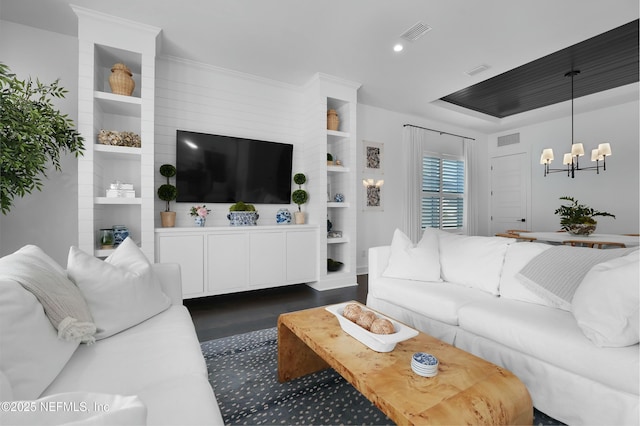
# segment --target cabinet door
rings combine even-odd
[[[317,238],[317,233],[314,229],[307,231],[291,231],[287,232],[287,258],[286,277],[288,282],[295,283],[311,282],[317,280],[317,264],[316,260],[318,247]]]
[[[221,294],[230,293],[236,291],[241,291],[248,288],[249,280],[249,235],[244,233],[234,233],[232,234],[212,234],[207,236],[207,253],[208,257],[207,262],[208,267],[207,278],[208,294]]]
[[[276,232],[263,232],[251,234],[250,274],[252,287],[272,287],[285,284],[285,275],[284,271],[285,265],[285,233],[281,231]]]
[[[179,263],[181,268],[182,290],[184,298],[196,297],[204,294],[204,252],[203,235],[162,235],[158,237],[158,262],[163,263]]]

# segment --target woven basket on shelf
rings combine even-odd
[[[125,64],[117,63],[111,68],[112,73],[109,77],[109,82],[112,93],[116,94],[129,96],[132,94],[136,84],[132,78],[132,74],[129,68]]]
[[[339,124],[339,118],[335,109],[329,109],[327,112],[327,129],[330,130],[338,130]]]

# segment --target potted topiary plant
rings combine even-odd
[[[559,208],[555,210],[555,214],[560,215],[560,219],[561,228],[572,235],[581,236],[588,236],[596,230],[597,221],[592,218],[598,216],[607,216],[615,218],[615,215],[607,212],[601,212],[580,203],[572,197],[564,196],[559,199],[570,201],[571,205],[563,205]]]
[[[307,191],[303,190],[301,187],[302,184],[306,183],[306,176],[302,173],[295,174],[293,179],[295,183],[300,187],[292,193],[292,201],[298,205],[298,211],[294,213],[295,223],[298,224],[305,224],[305,218],[304,214],[301,210],[301,205],[306,203],[308,200],[308,195]]]
[[[259,217],[258,213],[255,209],[254,205],[245,203],[241,201],[239,201],[229,207],[229,212],[227,217],[230,221],[230,226],[253,226],[257,225],[257,221]]]
[[[42,191],[42,176],[46,177],[46,171],[50,164],[58,171],[61,171],[61,153],[66,152],[82,155],[84,139],[73,126],[73,120],[53,107],[52,98],[64,98],[67,90],[60,86],[58,80],[49,85],[29,79],[25,81],[18,79],[5,64],[0,63],[0,122],[2,126],[0,133],[0,209],[4,215],[10,211],[15,197],[22,197],[36,189]]]
[[[176,212],[170,210],[170,202],[176,199],[177,195],[177,189],[174,185],[170,184],[170,178],[175,176],[177,172],[175,166],[168,164],[163,164],[159,169],[161,175],[166,178],[167,182],[159,187],[157,191],[158,197],[162,200],[166,202],[166,210],[160,212],[162,227],[175,227]]]

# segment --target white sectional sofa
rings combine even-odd
[[[189,312],[183,305],[179,264],[149,264],[134,243],[122,244],[110,258],[104,262],[71,248],[67,272],[35,246],[28,246],[0,260],[0,397],[1,403],[0,424],[16,424],[51,425],[55,424],[162,425],[222,425],[223,421],[213,392],[208,380],[208,373]],[[29,281],[31,286],[38,286],[35,280],[54,276],[54,281],[74,292],[78,289],[91,315],[88,321],[70,321],[84,326],[76,328],[75,339],[60,339],[63,327],[49,311],[64,308],[79,311],[75,305],[82,302],[58,299],[58,307],[20,284],[20,280]],[[33,270],[45,272],[35,276],[29,276]]]
[[[526,384],[536,408],[560,421],[570,424],[639,424],[639,401],[638,292],[640,261],[638,250],[621,249],[607,250],[552,246],[497,237],[467,237],[428,229],[419,243],[414,245],[397,229],[391,246],[370,248],[367,305],[418,329],[512,371]],[[564,288],[558,289],[544,279],[553,280]]]

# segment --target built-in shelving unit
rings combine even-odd
[[[309,142],[307,163],[311,165],[309,175],[309,188],[311,195],[309,210],[310,219],[324,227],[328,219],[332,224],[332,231],[341,231],[342,237],[329,237],[326,231],[320,233],[318,260],[320,267],[318,281],[309,285],[320,290],[348,286],[357,284],[356,271],[356,243],[357,239],[356,212],[357,201],[356,180],[357,143],[356,134],[356,107],[359,84],[318,73],[306,87],[305,99],[308,104],[307,125],[307,136]],[[339,120],[338,130],[329,130],[327,124],[327,112],[330,108],[336,110]],[[344,263],[341,271],[329,272],[326,267],[328,258]],[[327,153],[332,154],[334,161],[339,160],[340,164],[327,164]],[[344,196],[344,201],[336,201],[334,196],[339,193]]]
[[[79,248],[98,257],[107,257],[113,250],[101,249],[97,232],[103,228],[110,228],[114,225],[124,225],[129,229],[130,235],[150,260],[154,260],[154,107],[156,39],[161,29],[136,23],[76,6],[71,6],[78,17],[79,61],[78,116],[78,129],[85,139],[85,153],[79,158],[78,173],[78,215],[79,229],[78,240]],[[131,96],[111,93],[108,80],[114,63],[124,63],[131,70],[136,86]],[[141,147],[129,147],[105,145],[100,144],[97,137],[100,129],[133,132],[141,136]],[[106,189],[116,181],[134,184],[135,198],[106,198]]]

